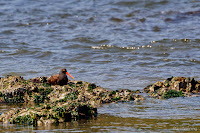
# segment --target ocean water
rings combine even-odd
[[[14,75],[20,75],[27,79],[42,76],[50,76],[53,74],[58,73],[60,68],[67,68],[68,72],[77,80],[82,80],[96,84],[105,88],[114,89],[124,88],[134,90],[141,90],[148,85],[160,80],[173,76],[179,76],[192,77],[200,81],[200,9],[200,0],[183,0],[179,1],[169,0],[103,0],[99,1],[95,0],[50,0],[46,1],[40,0],[0,0],[0,76],[2,77],[9,74]],[[196,101],[200,99],[188,98],[183,101],[180,99],[167,100],[163,102],[158,100],[148,100],[144,102],[140,106],[136,103],[125,104],[119,105],[125,109],[121,111],[117,104],[113,104],[100,107],[99,111],[100,115],[96,121],[96,125],[101,120],[105,119],[105,123],[99,127],[91,124],[90,121],[78,122],[82,127],[87,122],[87,129],[80,128],[80,132],[91,131],[104,132],[127,131],[169,131],[178,129],[184,126],[184,120],[186,121],[187,129],[191,131],[198,128],[191,128],[191,125],[198,126],[200,104]],[[163,125],[162,130],[157,130],[150,126],[129,126],[130,130],[127,126],[122,124],[122,129],[117,123],[117,126],[106,128],[106,123],[112,123],[113,116],[119,124],[121,119],[127,120],[127,124],[131,122],[131,117],[140,121],[154,119],[153,123],[155,124],[157,120],[166,120]],[[166,123],[171,124],[179,118],[184,119],[182,124],[168,127]],[[62,129],[70,132],[78,128],[76,124],[70,128],[65,125]],[[30,127],[16,127],[13,125],[6,127],[21,131]],[[60,126],[50,128],[52,132],[61,131]],[[134,105],[145,110],[134,109]],[[192,118],[187,112],[193,112]],[[88,130],[92,127],[99,130]],[[1,106],[3,110],[9,106]],[[32,129],[30,130],[39,131],[40,129]],[[0,126],[1,128],[5,130],[5,126]],[[190,104],[195,101],[195,106]],[[167,102],[177,103],[172,105]],[[169,121],[172,117],[176,120]],[[47,131],[43,127],[41,131]],[[194,120],[195,116],[198,120]],[[144,112],[149,112],[148,115]]]

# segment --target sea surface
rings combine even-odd
[[[134,0],[45,0],[0,0],[0,78],[9,75],[20,75],[27,79],[43,76],[50,76],[59,72],[60,68],[67,68],[68,72],[77,80],[84,80],[112,90],[119,89],[143,90],[144,87],[157,81],[161,81],[172,76],[178,76],[191,77],[200,80],[200,0]],[[0,122],[0,131],[11,132],[17,131],[22,132],[106,132],[168,132],[189,131],[191,132],[200,131],[200,98],[196,97],[190,98],[176,98],[165,100],[160,100],[148,98],[142,102],[123,103],[119,103],[104,105],[98,108],[98,117],[94,120],[84,120],[46,127],[38,127],[14,125],[5,125]],[[16,105],[12,107],[8,105],[0,104],[0,113],[16,107]]]

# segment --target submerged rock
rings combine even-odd
[[[108,90],[90,83],[82,81],[72,81],[68,82],[68,85],[60,86],[59,85],[51,86],[46,82],[46,77],[37,78],[26,80],[19,76],[10,76],[5,78],[1,78],[0,87],[0,102],[5,103],[36,103],[30,107],[23,108],[19,109],[14,109],[0,115],[0,121],[7,123],[16,123],[23,124],[40,125],[45,124],[58,123],[73,120],[92,118],[97,116],[97,107],[101,105],[101,104],[114,102],[136,100],[136,101],[145,99],[133,91],[127,89],[123,89],[114,91]]]
[[[144,92],[149,93],[151,97],[162,99],[163,97],[164,99],[173,97],[188,96],[192,96],[194,94],[198,95],[200,91],[200,81],[195,81],[194,78],[190,79],[191,78],[181,77],[171,77],[161,82],[159,81],[155,83],[144,88]]]

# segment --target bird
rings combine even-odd
[[[52,76],[47,79],[47,83],[49,83],[51,85],[59,85],[64,86],[62,85],[67,85],[68,81],[68,79],[67,75],[68,75],[73,79],[75,78],[69,74],[65,68],[62,68],[59,73],[59,74],[52,75]]]

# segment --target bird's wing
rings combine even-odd
[[[56,75],[53,75],[47,79],[47,81],[49,84],[53,84],[54,85],[55,83],[56,85],[59,78],[59,74],[54,74]]]

